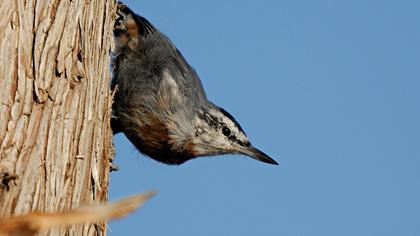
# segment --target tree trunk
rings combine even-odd
[[[102,202],[107,200],[110,163],[109,163],[112,134],[109,125],[112,98],[109,89],[109,52],[111,48],[113,21],[116,4],[114,0],[0,0],[0,176],[0,217],[20,214],[34,211],[53,212],[74,208],[80,205]],[[49,231],[46,235],[105,235],[105,223]]]

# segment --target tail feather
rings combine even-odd
[[[115,22],[114,29],[114,36],[117,48],[117,49],[128,48],[134,50],[138,47],[142,39],[153,33],[157,31],[155,27],[145,18],[133,12],[129,7],[122,3],[118,1],[117,14],[118,16]]]
[[[145,18],[135,13],[126,5],[120,2],[118,3],[117,12],[119,18],[117,19],[118,23],[126,25],[134,24],[136,24],[131,27],[137,27],[139,32],[140,37],[141,36],[147,36],[147,35],[156,31],[156,28]]]

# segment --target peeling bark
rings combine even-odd
[[[34,211],[49,212],[56,212],[74,208],[80,205],[103,202],[107,200],[109,176],[109,163],[112,134],[109,125],[112,98],[109,88],[109,53],[112,42],[112,32],[116,3],[112,0],[14,0],[12,1],[0,1],[0,106],[0,217],[23,214]],[[56,229],[44,235],[105,235],[105,224],[87,225],[64,230]]]

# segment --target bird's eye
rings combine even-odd
[[[228,137],[229,135],[230,137],[231,131],[228,127],[224,126],[222,129],[222,133],[226,136]]]

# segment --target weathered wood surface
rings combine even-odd
[[[80,205],[106,201],[109,181],[109,164],[112,133],[109,126],[111,99],[109,88],[109,52],[112,41],[112,30],[116,4],[114,0],[11,0],[1,0],[0,5],[0,200],[0,216],[18,215],[36,210],[44,212],[55,212],[76,207]],[[103,235],[106,229],[102,224],[71,228],[67,230],[56,229],[45,235]]]

